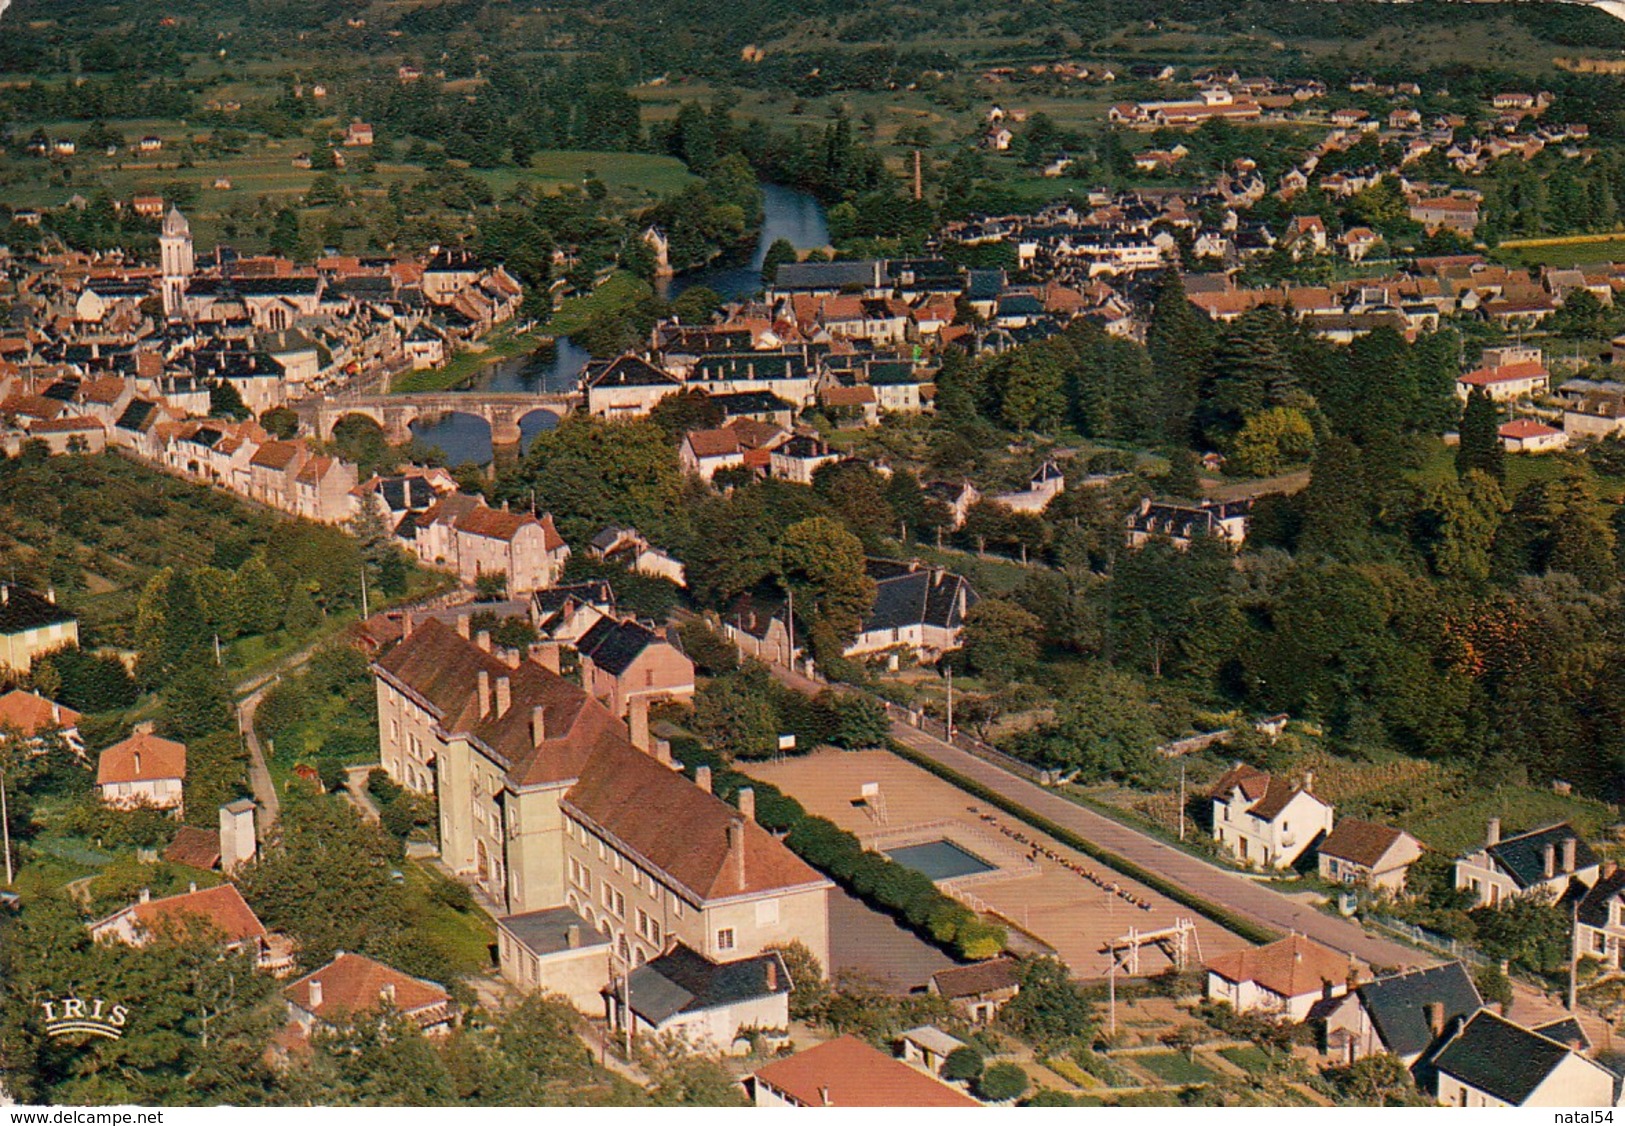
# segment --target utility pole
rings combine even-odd
[[[954,733],[953,710],[953,669],[951,664],[947,672],[947,705],[946,709],[947,739],[951,743]]]
[[[1182,843],[1186,836],[1186,768],[1182,758],[1180,772],[1179,809],[1179,838]]]
[[[367,575],[365,562],[363,561],[360,567],[361,576],[361,591],[362,609],[363,621],[370,616],[368,602]]]
[[[1572,902],[1571,915],[1571,945],[1568,969],[1567,1009],[1572,1013],[1576,1011],[1577,997],[1577,968],[1580,955],[1579,947],[1578,920],[1579,896]]]
[[[1109,1035],[1114,1038],[1116,1029],[1115,1014],[1115,977],[1118,967],[1118,960],[1115,952],[1111,952],[1111,964],[1109,972]]]
[[[6,783],[6,772],[0,768],[0,838],[3,838],[3,845],[5,856],[6,883],[9,887],[14,881],[14,875],[7,806]]]
[[[789,668],[794,671],[796,666],[794,625],[793,588],[787,585],[787,606],[786,615],[789,643],[789,650],[787,655]]]
[[[213,634],[213,643],[214,655],[217,666],[221,666],[222,662],[220,643],[218,633]]]
[[[921,165],[921,153],[917,147],[913,153],[913,197],[915,201],[920,201],[923,197],[923,191]]]

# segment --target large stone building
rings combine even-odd
[[[403,787],[438,798],[440,851],[445,862],[514,916],[564,906],[609,941],[608,974],[623,974],[680,944],[719,964],[748,958],[773,945],[799,940],[828,966],[827,881],[754,821],[754,796],[745,790],[736,809],[675,769],[662,745],[649,742],[644,708],[634,708],[632,729],[580,687],[513,651],[493,651],[485,635],[470,639],[464,618],[454,627],[434,620],[419,625],[375,665],[382,765]],[[540,975],[525,982],[547,990],[546,961],[520,959]]]

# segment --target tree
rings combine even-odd
[[[884,706],[867,694],[832,690],[819,697],[819,703],[829,712],[833,722],[829,737],[831,743],[844,749],[857,749],[884,746],[891,728]]]
[[[232,726],[234,713],[228,684],[221,668],[210,662],[185,667],[174,676],[165,687],[162,694],[162,727],[168,737],[187,744],[211,734],[229,731]]]
[[[1596,296],[1587,288],[1579,287],[1570,290],[1564,295],[1562,304],[1553,315],[1553,321],[1560,336],[1571,339],[1600,337],[1605,334],[1606,321],[1604,308]]]
[[[963,630],[963,651],[966,663],[973,670],[1000,680],[1018,674],[1037,659],[1043,635],[1043,622],[1013,601],[989,597],[979,602],[966,613]]]
[[[235,385],[228,380],[221,379],[209,384],[210,399],[209,412],[210,417],[231,419],[241,421],[252,417],[252,412],[248,409]]]
[[[1379,1053],[1362,1058],[1345,1068],[1329,1069],[1324,1075],[1347,1101],[1360,1106],[1385,1106],[1395,1103],[1404,1105],[1412,1101],[1415,1090],[1410,1071],[1400,1059],[1387,1053]]]
[[[777,275],[780,265],[796,263],[798,256],[797,251],[790,239],[778,238],[770,245],[765,253],[761,271],[763,285],[772,285]]]
[[[1473,470],[1481,471],[1498,482],[1505,481],[1505,452],[1499,434],[1501,419],[1500,410],[1483,388],[1474,388],[1470,394],[1461,417],[1455,463],[1458,476],[1464,477]]]
[[[1192,422],[1212,343],[1212,331],[1209,321],[1189,302],[1179,270],[1167,270],[1157,293],[1146,335],[1146,348],[1150,355],[1154,384],[1148,391],[1154,402],[1154,416],[1164,420],[1163,439],[1182,449],[1192,438]]]
[[[1096,1025],[1095,1008],[1063,963],[1052,957],[1026,958],[1017,965],[1019,992],[1000,1011],[999,1022],[1012,1033],[1030,1043],[1042,1054],[1052,1054],[1064,1050],[1093,1031]]]
[[[1498,484],[1482,470],[1473,469],[1461,481],[1438,481],[1427,488],[1418,516],[1421,539],[1438,575],[1484,581],[1490,574],[1494,542],[1508,505]]]
[[[983,1056],[974,1046],[964,1045],[951,1051],[944,1061],[941,1073],[942,1078],[950,1081],[963,1082],[972,1082],[978,1079],[982,1073],[984,1066]]]
[[[1161,741],[1153,717],[1153,707],[1142,684],[1134,677],[1109,669],[1101,669],[1076,684],[1056,708],[1055,719],[1017,737],[1014,748],[1023,757],[1048,766],[1078,770],[1084,782],[1110,779],[1140,786],[1155,787],[1165,782],[1168,771],[1167,761],[1155,749]]]
[[[779,547],[778,575],[782,584],[797,597],[797,613],[815,624],[823,624],[840,644],[850,643],[856,636],[878,593],[875,581],[867,576],[862,542],[839,523],[826,517],[813,517],[788,526]],[[821,661],[840,652],[817,655]]]
[[[1006,1061],[994,1064],[986,1069],[976,1083],[976,1093],[983,1100],[989,1102],[1007,1102],[1017,1099],[1028,1090],[1030,1083],[1026,1072],[1019,1064]]]
[[[1276,407],[1255,414],[1249,417],[1232,441],[1229,451],[1229,466],[1243,475],[1264,477],[1279,474],[1288,466],[1307,459],[1314,449],[1314,433],[1309,421],[1302,412],[1294,408]]]
[[[271,632],[280,625],[283,607],[281,591],[266,565],[263,556],[257,553],[248,558],[236,571],[231,587],[232,611],[240,631],[246,634],[262,634]]]
[[[825,977],[823,968],[814,954],[798,939],[787,944],[767,947],[778,952],[783,960],[791,982],[790,1005],[790,1017],[795,1020],[807,1020],[816,1018],[830,994],[829,984]]]

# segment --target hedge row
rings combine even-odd
[[[740,774],[695,739],[674,740],[672,750],[691,775],[701,765],[711,768],[713,793],[729,801],[741,787],[750,786],[756,793],[756,818],[767,830],[786,833],[786,845],[813,867],[827,874],[863,901],[889,913],[925,937],[965,959],[984,959],[998,955],[1005,947],[1006,929],[983,921],[967,907],[941,892],[928,877],[863,847],[858,838],[827,819],[809,814],[797,801],[771,785]]]

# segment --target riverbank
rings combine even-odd
[[[551,334],[538,327],[526,332],[518,332],[515,324],[510,322],[499,326],[480,341],[480,348],[459,352],[443,367],[409,372],[392,382],[388,392],[399,394],[461,390],[478,378],[490,365],[531,353],[551,339]]]

